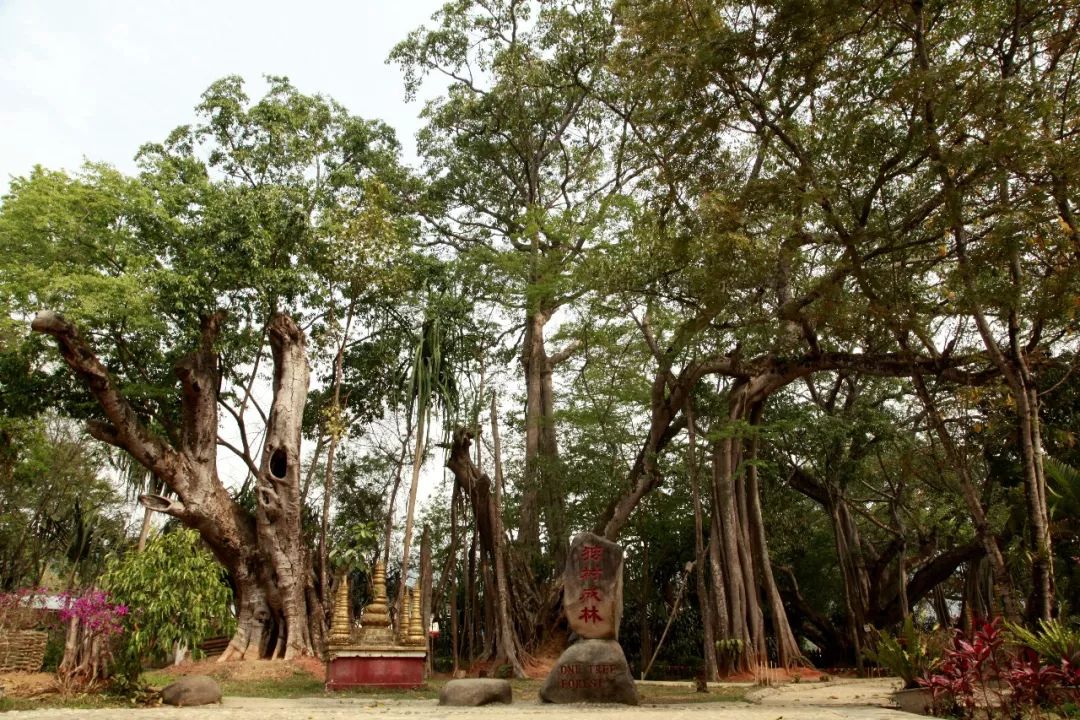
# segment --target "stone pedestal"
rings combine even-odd
[[[624,654],[619,643],[611,640],[580,640],[563,653],[541,687],[539,694],[542,701],[548,703],[574,703],[587,702],[638,705],[640,700]]]
[[[423,686],[426,653],[422,650],[391,649],[366,649],[359,647],[338,650],[327,665],[326,690],[338,690],[357,687],[374,687],[408,689]]]

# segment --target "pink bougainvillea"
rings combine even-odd
[[[129,612],[128,607],[121,603],[112,603],[107,592],[94,589],[81,595],[61,594],[63,605],[59,613],[62,620],[68,622],[74,618],[89,632],[109,637],[123,632],[123,619]]]

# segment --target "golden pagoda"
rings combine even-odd
[[[360,644],[367,646],[389,646],[394,644],[393,632],[390,627],[390,621],[386,588],[386,577],[384,565],[379,561],[373,569],[372,578],[374,597],[371,603],[366,606],[361,616],[361,623]]]
[[[349,585],[347,574],[343,573],[340,578],[335,590],[332,622],[328,639],[328,644],[334,647],[348,645],[351,641],[351,625],[349,619]]]
[[[407,638],[407,644],[412,645],[426,645],[425,630],[423,621],[421,615],[421,594],[420,587],[418,586],[411,593],[410,614]]]

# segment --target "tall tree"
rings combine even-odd
[[[1049,621],[1054,611],[1053,566],[1036,361],[1073,330],[1060,321],[1070,312],[1068,287],[1075,286],[1080,234],[1074,211],[1078,198],[1077,181],[1066,168],[1076,160],[1080,146],[1070,125],[1080,106],[1075,87],[1075,66],[1080,57],[1080,11],[1071,4],[1019,2],[978,15],[973,24],[962,31],[964,41],[959,44],[957,24],[968,15],[958,8],[937,9],[914,0],[904,8],[904,40],[910,49],[911,101],[920,123],[917,143],[928,159],[928,177],[944,203],[937,223],[945,253],[956,259],[947,281],[960,310],[969,316],[982,343],[1010,392],[1019,436],[1018,448],[1025,491],[1033,589],[1028,616]]]
[[[614,122],[595,92],[601,84],[605,59],[614,34],[601,1],[569,4],[507,0],[447,3],[435,16],[436,27],[416,30],[394,49],[390,59],[402,65],[410,98],[430,73],[450,79],[447,93],[428,103],[422,113],[427,122],[418,145],[431,185],[427,220],[434,242],[451,248],[467,266],[477,267],[489,281],[478,299],[501,305],[521,335],[519,354],[525,391],[525,474],[520,483],[521,497],[517,545],[543,577],[562,565],[568,541],[558,449],[554,372],[578,347],[572,340],[555,352],[549,351],[547,326],[557,312],[587,290],[579,271],[613,220],[615,199],[633,174],[621,153],[622,126]],[[546,566],[540,558],[541,523],[550,561]]]
[[[313,569],[301,531],[300,478],[302,421],[310,372],[302,323],[311,321],[321,305],[320,254],[351,238],[356,256],[364,259],[362,234],[349,234],[348,224],[361,220],[364,208],[384,201],[372,184],[401,190],[404,174],[397,165],[397,144],[387,126],[355,118],[331,100],[300,93],[283,78],[269,78],[266,96],[251,103],[239,78],[227,78],[210,86],[197,110],[201,122],[176,129],[163,143],[148,145],[140,152],[141,175],[130,179],[106,167],[91,167],[79,178],[38,170],[29,178],[15,181],[0,213],[0,235],[6,248],[3,292],[20,313],[40,309],[32,328],[55,338],[61,354],[96,406],[88,429],[94,437],[127,451],[175,493],[175,499],[145,496],[143,501],[197,530],[230,575],[237,597],[239,625],[224,658],[311,654],[321,641],[322,616]],[[248,509],[231,494],[217,464],[219,447],[234,452],[254,482],[254,509]],[[261,407],[254,387],[269,348],[271,407]],[[218,434],[221,410],[236,422],[232,434]],[[250,426],[253,414],[265,437],[259,444]],[[407,234],[409,223],[399,214],[394,231]],[[371,267],[384,267],[386,258],[372,252]]]
[[[775,622],[783,662],[797,655],[771,571],[755,490],[759,421],[766,401],[785,386],[819,372],[949,377],[954,382],[981,383],[1006,370],[967,335],[935,293],[938,280],[963,258],[938,248],[949,203],[927,139],[924,87],[946,96],[945,84],[910,82],[918,60],[909,25],[895,23],[891,10],[846,3],[775,2],[617,3],[621,41],[612,58],[624,99],[614,108],[633,130],[632,152],[648,160],[650,184],[637,244],[655,260],[647,269],[624,261],[615,273],[628,292],[625,306],[642,308],[637,322],[656,362],[649,433],[631,470],[631,485],[599,522],[609,536],[617,534],[640,499],[658,485],[656,456],[684,424],[683,400],[706,374],[727,375],[722,427],[714,448],[714,527],[729,612],[729,631],[759,655],[763,650],[759,602]],[[995,128],[991,105],[951,104],[959,115],[950,127],[960,136],[972,127]],[[962,9],[933,15],[942,33],[935,48],[964,48]],[[997,161],[983,154],[960,179],[976,188]],[[961,75],[974,94],[983,80]],[[1011,26],[999,18],[987,36]],[[914,349],[903,342],[908,332],[920,340]]]

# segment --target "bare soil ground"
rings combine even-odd
[[[10,673],[0,673],[0,685],[3,689],[3,695],[7,697],[22,698],[35,698],[58,692],[53,673],[38,673],[12,672]]]
[[[220,681],[249,682],[253,681],[280,680],[303,673],[308,674],[321,681],[325,678],[325,664],[317,658],[305,657],[287,661],[273,661],[255,660],[219,662],[215,659],[210,659],[193,662],[186,662],[178,666],[171,666],[155,671],[155,676],[179,677],[194,674],[210,676]]]

